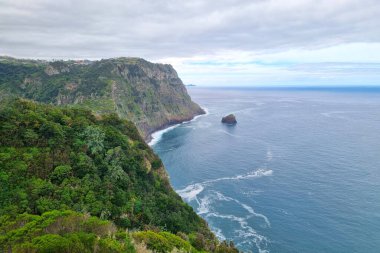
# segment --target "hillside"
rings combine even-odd
[[[140,242],[156,252],[168,252],[175,248],[188,252],[206,251],[211,252],[238,252],[225,243],[219,244],[205,222],[179,197],[171,187],[161,161],[145,143],[132,123],[121,119],[116,114],[94,115],[90,110],[45,105],[22,99],[17,99],[0,103],[0,237],[0,252],[13,247],[16,252],[56,252],[53,247],[57,245],[65,245],[69,248],[58,252],[83,252],[81,248],[94,252],[135,252],[136,246],[130,245],[132,235],[135,244]],[[125,233],[125,229],[142,232]],[[105,250],[96,251],[100,247]]]
[[[96,61],[55,61],[51,62],[39,60],[25,60],[6,57],[0,57],[0,97],[18,96],[41,102],[59,105],[72,105],[90,109],[98,114],[115,112],[122,118],[128,119],[135,123],[145,140],[149,140],[151,133],[172,124],[192,119],[196,115],[205,113],[198,105],[191,101],[185,87],[172,66],[165,64],[154,64],[139,58],[119,58]]]

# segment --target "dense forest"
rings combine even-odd
[[[175,249],[184,252],[237,252],[233,245],[225,243],[219,243],[206,224],[172,189],[161,161],[144,141],[133,123],[119,118],[116,114],[95,115],[89,110],[45,105],[23,99],[11,99],[0,103],[0,252],[137,252],[141,252],[141,246],[157,252],[170,252]]]

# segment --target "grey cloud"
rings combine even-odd
[[[380,0],[319,0],[294,0],[290,1],[274,0],[221,0],[217,1],[133,0],[54,1],[42,0],[0,0],[0,54],[22,57],[71,58],[102,58],[120,56],[138,56],[153,59],[208,54],[222,50],[272,51],[297,48],[311,48],[353,42],[380,42],[380,34],[377,29],[380,25]]]

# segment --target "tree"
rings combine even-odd
[[[84,131],[82,135],[82,136],[92,155],[102,152],[104,147],[104,144],[103,144],[105,136],[104,132],[102,130],[95,126],[88,126]]]

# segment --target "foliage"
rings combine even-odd
[[[112,253],[123,252],[136,253],[128,233],[120,232],[116,233],[116,227],[110,222],[71,211],[52,211],[44,213],[40,216],[36,215],[23,214],[17,215],[14,219],[6,215],[0,217],[0,252],[39,252],[43,253],[56,252],[65,253],[108,252]]]
[[[117,225],[127,228],[142,228],[146,223],[176,233],[180,231],[187,233],[199,231],[211,236],[204,221],[195,214],[191,207],[184,203],[172,189],[164,172],[161,161],[142,140],[132,123],[119,119],[115,114],[95,117],[89,110],[62,108],[46,105],[41,105],[25,100],[15,100],[0,109],[0,184],[0,214],[19,213],[27,212],[37,214],[56,209],[71,209],[114,221]],[[151,169],[147,169],[147,164],[154,164]]]
[[[133,233],[132,236],[137,242],[141,242],[147,245],[147,248],[159,253],[168,252],[185,252],[192,253],[205,252],[228,253],[239,253],[232,242],[229,243],[225,241],[220,243],[214,240],[213,241],[206,239],[203,235],[198,233],[194,233],[189,236],[179,233],[176,235],[166,232],[157,232],[149,230],[150,231],[141,231]]]
[[[163,252],[174,248],[189,252],[223,250],[205,223],[171,188],[161,161],[145,143],[133,123],[121,119],[115,114],[96,116],[89,110],[44,105],[22,99],[0,102],[0,245],[13,248],[17,252],[93,252],[94,247],[101,252],[133,252],[133,244],[127,239],[128,235],[118,230],[110,221],[120,229],[152,229],[157,232],[141,232],[134,237],[145,242],[150,248]],[[80,213],[85,213],[94,217],[89,217]]]
[[[127,118],[135,123],[145,138],[157,128],[183,120],[187,120],[196,114],[202,113],[201,108],[191,101],[182,82],[175,71],[170,65],[154,64],[138,58],[126,58],[106,59],[98,61],[52,61],[54,62],[17,59],[4,57],[0,57],[0,97],[13,96],[36,100],[40,102],[61,105],[70,105],[76,108],[87,108],[98,114],[111,113],[116,113],[123,118]]]
[[[139,242],[142,242],[146,244],[148,248],[156,252],[162,253],[167,252],[171,252],[176,249],[182,252],[190,252],[194,253],[198,252],[191,244],[180,237],[170,233],[165,232],[143,231],[133,233],[133,238]]]

